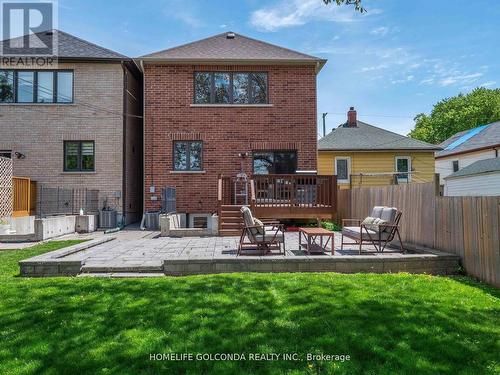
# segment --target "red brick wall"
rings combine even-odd
[[[314,66],[187,66],[145,65],[145,144],[144,148],[145,198],[145,210],[160,209],[160,188],[167,186],[177,186],[177,211],[182,212],[212,212],[217,210],[217,178],[219,174],[233,176],[240,171],[239,153],[257,150],[297,150],[298,169],[315,170],[317,157],[316,92],[316,75]],[[193,79],[195,71],[213,71],[268,71],[269,99],[270,107],[193,107]],[[172,152],[173,140],[203,140],[203,167],[205,174],[173,173]],[[244,161],[245,172],[251,176],[252,165],[251,156]],[[149,186],[155,186],[156,193],[149,193]],[[150,196],[157,196],[159,201],[152,201]]]

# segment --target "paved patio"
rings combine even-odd
[[[335,233],[334,256],[331,252],[307,254],[299,248],[298,232],[287,232],[285,238],[285,255],[262,255],[248,250],[245,255],[237,256],[239,237],[197,237],[185,238],[159,237],[159,232],[144,232],[136,230],[125,230],[108,236],[100,233],[76,237],[81,238],[96,238],[87,243],[41,255],[21,262],[21,274],[28,276],[41,276],[82,274],[118,276],[125,273],[184,275],[191,274],[245,271],[254,272],[334,271],[339,272],[397,272],[402,271],[436,273],[450,273],[455,271],[458,265],[458,257],[445,253],[435,251],[416,253],[403,253],[393,249],[387,249],[382,253],[377,253],[373,247],[365,246],[363,254],[359,256],[357,244],[349,245],[340,250],[341,234]]]

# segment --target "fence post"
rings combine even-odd
[[[439,173],[435,173],[434,177],[435,189],[435,194],[436,196],[440,196],[440,175]]]
[[[39,194],[37,194],[38,206],[38,217],[41,218],[42,218],[42,208],[43,190],[43,186],[44,185],[40,184]]]

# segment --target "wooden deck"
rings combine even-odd
[[[331,218],[335,215],[337,204],[337,185],[336,176],[328,176],[296,174],[292,175],[254,175],[247,181],[247,194],[243,194],[244,184],[240,183],[233,177],[220,177],[218,186],[219,212],[225,206],[249,205],[255,216],[265,218],[288,219],[319,219]]]

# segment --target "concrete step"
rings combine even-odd
[[[120,264],[114,265],[110,264],[96,265],[83,265],[81,269],[81,273],[130,273],[149,273],[153,272],[154,273],[158,272],[159,273],[163,272],[163,265],[158,262],[158,264],[152,265],[129,264],[129,265]]]
[[[78,275],[78,277],[90,277],[113,278],[137,278],[142,277],[140,278],[147,277],[162,277],[166,275],[162,272],[111,272],[107,273],[101,272],[94,273],[83,273]]]

